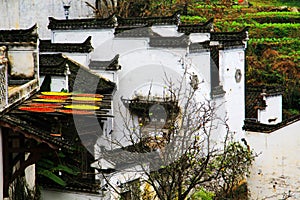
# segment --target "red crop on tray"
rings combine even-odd
[[[19,110],[27,111],[32,112],[55,112],[55,109],[54,108],[44,107],[19,107]]]

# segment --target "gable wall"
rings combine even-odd
[[[262,199],[266,197],[273,197],[273,199],[281,199],[284,192],[292,191],[294,199],[300,199],[300,182],[298,177],[300,176],[300,137],[299,139],[300,122],[298,121],[290,125],[268,134],[264,133],[247,132],[246,135],[247,142],[254,151],[259,154],[255,161],[251,170],[251,174],[248,183],[251,193],[251,199]],[[274,184],[275,190],[273,187]]]

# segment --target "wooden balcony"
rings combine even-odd
[[[29,98],[39,87],[38,79],[36,78],[29,80],[16,81],[13,83],[9,83],[8,76],[8,66],[7,64],[8,60],[6,57],[5,47],[0,47],[0,112],[2,112],[9,107],[17,103],[22,100]]]

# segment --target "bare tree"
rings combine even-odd
[[[234,141],[234,136],[226,122],[226,116],[222,117],[218,116],[218,107],[223,105],[215,105],[214,101],[206,100],[201,102],[197,100],[196,95],[197,88],[194,83],[186,84],[189,76],[193,76],[186,71],[183,78],[176,84],[170,79],[166,79],[167,89],[168,93],[162,97],[154,97],[150,95],[142,96],[138,96],[129,100],[122,100],[128,112],[121,111],[120,114],[124,121],[124,137],[131,145],[123,146],[121,141],[112,141],[116,144],[120,145],[124,151],[130,152],[144,175],[144,182],[154,190],[155,195],[150,198],[151,195],[144,194],[148,199],[157,198],[162,200],[181,199],[185,199],[193,194],[197,189],[202,188],[212,192],[219,197],[230,197],[233,191],[249,172],[249,168],[254,158],[253,152],[249,148],[246,143],[242,144],[238,141]]]
[[[95,12],[95,17],[102,18],[106,18],[112,15],[113,14],[115,14],[122,17],[131,17],[144,16],[147,11],[148,10],[150,5],[150,1],[140,0],[118,0],[120,1],[112,0],[98,0],[95,5],[90,4],[89,2],[85,2],[87,6],[94,10],[94,14]]]

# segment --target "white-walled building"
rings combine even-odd
[[[78,43],[91,35],[91,43],[94,49],[91,55],[91,63],[101,62],[111,60],[117,55],[121,69],[111,72],[107,70],[97,70],[97,72],[116,82],[117,86],[117,90],[114,97],[114,109],[116,110],[120,101],[120,97],[127,99],[133,99],[136,94],[145,93],[153,85],[153,95],[162,96],[165,79],[164,73],[177,80],[182,76],[187,66],[189,73],[194,74],[201,83],[197,92],[199,101],[206,99],[212,99],[224,105],[222,107],[223,111],[229,119],[229,124],[232,128],[232,131],[238,133],[239,137],[243,137],[242,127],[245,114],[244,110],[245,106],[244,99],[245,50],[246,46],[245,42],[248,38],[247,34],[247,30],[235,33],[219,33],[211,32],[213,25],[211,20],[202,25],[180,25],[179,16],[175,13],[173,16],[156,18],[132,19],[125,19],[113,16],[106,19],[79,19],[61,20],[50,18],[49,28],[51,29],[51,40],[54,46],[57,43]],[[118,130],[119,128],[115,127],[113,136],[118,138]],[[115,121],[121,118],[116,116]],[[116,122],[115,126],[122,123]]]
[[[245,84],[245,54],[246,42],[248,38],[247,29],[233,33],[221,33],[213,32],[213,20],[201,25],[180,25],[179,14],[168,17],[138,18],[125,19],[114,16],[104,19],[72,19],[66,20],[51,18],[48,26],[51,30],[51,40],[41,53],[41,58],[55,53],[50,50],[55,48],[57,52],[67,54],[71,57],[73,52],[65,52],[56,48],[62,45],[66,48],[73,45],[86,46],[79,44],[89,37],[93,50],[84,55],[90,60],[87,66],[94,72],[116,83],[116,89],[113,94],[113,105],[111,113],[115,117],[106,122],[104,133],[98,141],[98,145],[112,153],[119,150],[120,146],[102,141],[116,141],[121,142],[123,146],[130,145],[124,136],[123,124],[124,122],[120,114],[119,105],[123,104],[123,100],[130,102],[138,97],[144,97],[151,93],[150,97],[154,102],[158,99],[166,98],[166,78],[177,80],[185,79],[184,87],[195,87],[197,101],[210,100],[218,105],[220,117],[228,117],[230,126],[238,139],[245,137],[243,128],[245,116],[245,104],[244,100]],[[94,163],[94,167],[101,170],[113,168],[121,171],[108,175],[111,180],[122,180],[122,184],[142,179],[142,174],[132,176],[125,172],[135,167],[134,164],[127,168],[118,169],[122,164],[110,157],[99,158],[100,166]],[[80,58],[73,55],[72,59],[79,63],[84,64]],[[226,128],[219,127],[218,139]],[[50,190],[44,190],[45,197],[52,194]],[[64,82],[65,76],[62,70],[60,81]],[[128,174],[127,178],[123,180],[123,173]],[[121,181],[115,181],[117,189]],[[183,78],[186,68],[188,76]],[[54,78],[53,71],[48,74]],[[42,75],[45,68],[41,66]],[[40,45],[47,44],[42,40]],[[105,187],[105,183],[101,183],[102,187]],[[77,52],[75,47],[73,54]],[[128,111],[124,110],[120,111],[124,113]],[[174,81],[178,86],[178,82]]]
[[[250,147],[258,154],[258,157],[256,158],[251,170],[251,175],[248,180],[248,184],[250,191],[251,199],[281,199],[289,197],[292,199],[300,199],[300,183],[298,178],[300,173],[299,168],[299,159],[298,150],[300,147],[298,132],[300,127],[299,116],[295,117],[275,124],[266,124],[250,121],[245,121],[246,138]]]
[[[297,119],[282,122],[282,98],[279,91],[260,90],[250,110],[254,110],[254,115],[247,116],[245,94],[245,50],[247,46],[248,34],[246,29],[239,32],[225,33],[213,32],[213,20],[201,25],[181,25],[178,14],[169,17],[135,18],[126,19],[114,16],[105,19],[83,18],[92,14],[82,1],[75,1],[70,12],[70,19],[65,20],[61,1],[46,1],[44,11],[31,16],[28,12],[41,9],[41,5],[35,2],[22,8],[20,0],[6,6],[17,5],[18,13],[7,21],[2,21],[4,28],[30,27],[33,22],[39,24],[39,34],[43,39],[21,49],[9,44],[16,41],[7,41],[7,37],[0,37],[0,44],[8,47],[7,58],[10,62],[11,69],[8,80],[8,72],[4,54],[0,67],[2,73],[0,111],[4,112],[10,107],[33,97],[32,93],[38,91],[40,86],[51,91],[69,90],[74,91],[82,90],[86,93],[104,93],[109,105],[100,115],[110,116],[101,122],[101,131],[94,127],[89,127],[97,136],[93,142],[98,144],[94,150],[105,149],[111,154],[91,164],[93,168],[101,170],[111,170],[120,169],[119,166],[129,161],[127,155],[113,158],[114,153],[120,154],[118,146],[105,142],[104,138],[109,138],[109,141],[120,141],[126,146],[119,106],[124,100],[128,102],[139,97],[149,96],[153,102],[166,97],[166,76],[179,81],[187,68],[188,75],[185,80],[185,87],[195,87],[197,101],[211,100],[218,108],[218,115],[222,118],[227,118],[230,131],[234,132],[237,140],[246,138],[250,147],[260,154],[254,164],[249,182],[249,188],[254,199],[274,196],[274,199],[290,192],[294,197],[298,197],[299,183],[295,177],[299,174],[297,152],[299,146],[296,134],[299,123]],[[105,192],[107,184],[98,176],[91,179],[101,187],[83,190],[77,187],[69,187],[67,192],[50,186],[42,190],[42,199],[87,199],[111,199],[116,198],[114,192],[110,193]],[[69,148],[68,143],[57,138],[48,137],[51,133],[35,126],[33,122],[27,118],[20,118],[29,124],[23,124],[13,115],[1,119],[1,126],[23,126],[22,133],[27,137],[34,137],[37,141],[45,143],[52,148]],[[126,173],[137,167],[131,163],[115,173],[107,173],[115,187],[144,178],[142,173]],[[0,189],[5,188],[5,198],[8,194],[7,183],[4,179],[5,172],[4,155],[0,160]],[[34,28],[19,31],[9,30],[2,33],[18,33],[19,42],[27,36],[37,38]],[[50,114],[44,119],[43,124],[60,124],[62,123]],[[4,154],[3,145],[7,142],[0,128],[0,153]],[[0,7],[1,14],[9,16],[5,7]],[[21,87],[16,90],[8,86],[21,83]],[[221,137],[224,130],[221,126],[218,130]],[[33,168],[26,170],[35,175]],[[0,199],[3,199],[4,192],[0,191]],[[12,61],[22,61],[23,65]],[[39,42],[39,50],[35,47]],[[45,28],[48,23],[49,31]],[[28,78],[24,83],[23,77]],[[27,182],[35,182],[31,179]]]

